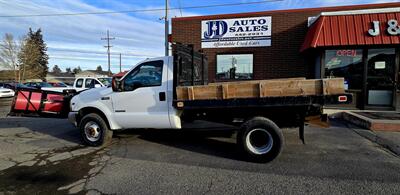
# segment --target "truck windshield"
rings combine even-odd
[[[98,78],[98,80],[106,86],[111,86],[112,79],[110,78]]]

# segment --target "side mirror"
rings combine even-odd
[[[111,86],[113,91],[116,92],[120,91],[119,88],[119,81],[116,81],[118,80],[114,77],[113,76]]]
[[[96,88],[100,88],[102,86],[99,84],[95,84],[94,87]]]

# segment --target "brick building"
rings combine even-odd
[[[354,106],[363,109],[395,109],[399,104],[398,86],[400,46],[400,19],[400,3],[386,3],[362,5],[286,10],[203,16],[172,18],[172,42],[194,45],[194,50],[202,50],[208,58],[208,76],[210,82],[216,82],[236,80],[300,77],[314,78],[329,77],[344,77],[347,90],[356,96]]]

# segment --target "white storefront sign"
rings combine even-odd
[[[240,47],[260,47],[271,46],[271,42],[272,26],[271,24],[272,18],[269,16],[265,17],[238,18],[232,19],[210,20],[202,21],[201,36],[201,42],[202,48],[217,48]]]
[[[397,20],[393,19],[392,19],[387,22],[387,26],[388,26],[386,30],[389,35],[400,35],[400,27]],[[369,35],[373,36],[377,36],[380,35],[380,21],[373,21],[372,24],[373,24],[372,26],[373,28],[368,30]]]

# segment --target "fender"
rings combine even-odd
[[[80,112],[81,112],[86,109],[94,109],[100,111],[106,118],[108,122],[108,124],[111,130],[118,130],[123,128],[117,124],[113,118],[113,114],[108,108],[108,107],[103,104],[88,104],[90,105],[85,105],[85,107],[78,108],[77,110]]]

